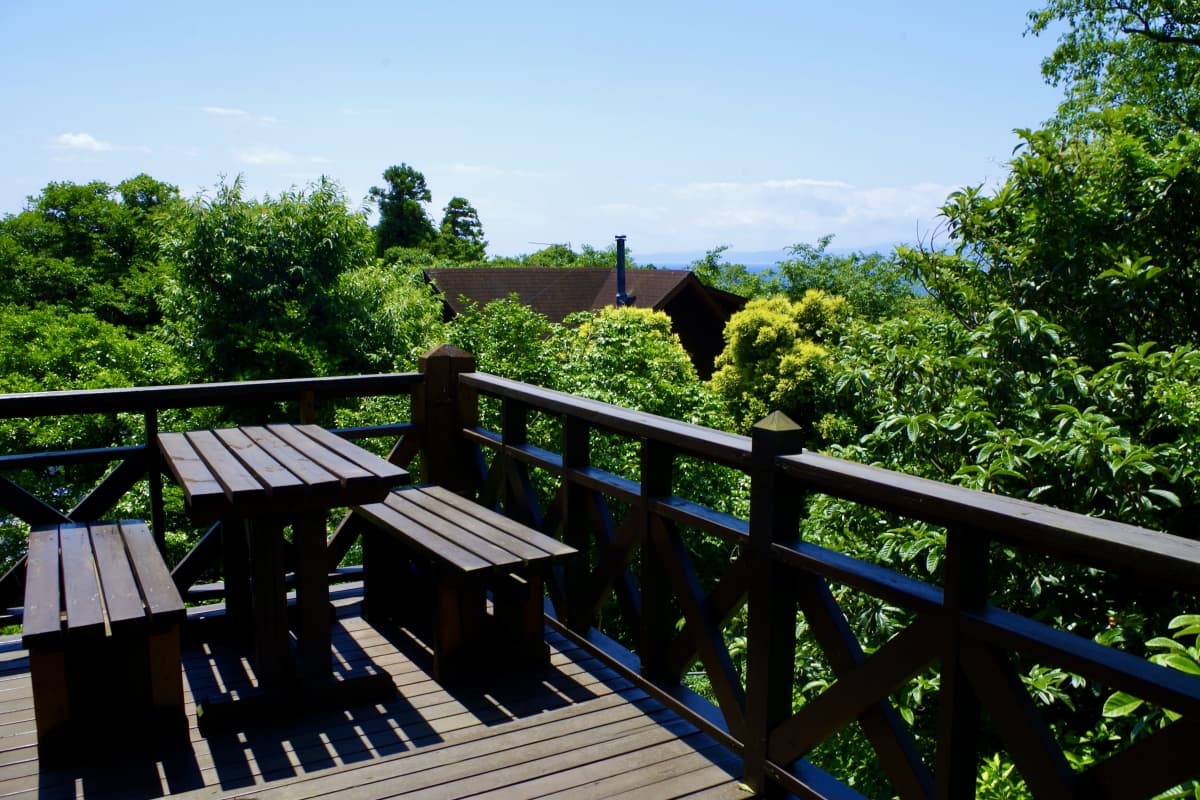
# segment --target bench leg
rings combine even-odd
[[[184,702],[180,648],[180,632],[177,624],[160,631],[150,633],[147,650],[150,676],[151,703],[155,713],[167,717],[177,715],[184,718]]]
[[[541,574],[519,575],[510,574],[501,576],[495,581],[492,590],[494,628],[494,650],[506,666],[528,668],[544,666],[549,663],[549,648],[544,639],[543,581]]]
[[[434,676],[436,680],[452,682],[472,673],[482,674],[486,672],[479,660],[488,658],[484,650],[487,617],[486,608],[486,589],[480,581],[461,576],[455,571],[434,566],[433,638]]]
[[[44,742],[53,741],[56,731],[61,730],[69,718],[68,688],[65,653],[61,650],[38,649],[31,649],[29,655],[37,734],[39,746]]]

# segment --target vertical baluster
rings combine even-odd
[[[570,470],[585,468],[590,465],[590,428],[586,423],[574,417],[564,417],[562,435],[563,484],[562,497],[563,541],[580,552],[565,566],[566,622],[571,628],[583,634],[593,624],[587,606],[587,581],[590,553],[588,508],[590,491],[570,479]]]
[[[165,530],[166,526],[163,493],[162,470],[157,445],[157,435],[159,431],[158,409],[152,407],[145,410],[144,417],[146,444],[146,463],[151,509],[151,522],[154,538],[161,552],[165,552]]]
[[[642,674],[650,680],[677,682],[679,676],[672,673],[669,661],[669,645],[675,633],[675,616],[670,607],[670,578],[660,559],[666,555],[657,552],[652,542],[651,527],[656,523],[649,509],[649,503],[654,499],[668,496],[672,493],[673,473],[673,452],[665,445],[651,441],[643,441],[641,449],[640,480],[641,495],[637,506],[629,512],[639,515],[641,550],[641,613],[639,639],[639,652]]]

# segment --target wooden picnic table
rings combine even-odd
[[[293,684],[296,677],[310,684],[331,678],[331,617],[329,609],[326,518],[331,509],[381,501],[392,487],[408,480],[407,471],[316,425],[273,424],[267,426],[161,433],[156,438],[167,470],[182,488],[188,513],[198,522],[221,521],[225,540],[225,566],[229,606],[226,612],[251,628],[255,675],[260,687],[268,689]],[[284,528],[291,526],[295,560],[299,663],[291,664],[284,562]],[[249,582],[248,591],[238,591],[238,583]]]

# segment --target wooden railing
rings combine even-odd
[[[236,415],[238,409],[253,408],[256,422],[286,419],[308,422],[316,421],[318,404],[335,399],[403,395],[419,392],[424,379],[420,373],[284,380],[0,395],[0,420],[34,420],[96,415],[134,415],[140,419],[141,435],[131,434],[132,441],[0,455],[0,511],[9,518],[33,525],[102,519],[110,514],[114,506],[142,480],[148,483],[148,500],[138,514],[149,519],[161,548],[167,527],[162,475],[155,440],[164,411],[218,408]],[[44,498],[9,477],[23,471],[61,470],[88,464],[100,466],[111,465],[97,485],[66,509],[53,498]],[[196,579],[219,564],[220,524],[203,535],[188,555],[174,567],[175,582],[188,597]],[[381,424],[339,431],[348,438],[387,437],[400,440],[394,458],[408,460],[419,448],[422,410],[414,405],[412,420],[388,421]],[[0,580],[0,608],[19,606],[23,595],[24,563],[22,558]],[[341,560],[350,544],[347,536],[331,544],[333,564]],[[214,594],[220,596],[219,583]]]
[[[742,755],[746,782],[768,796],[789,792],[801,797],[859,797],[859,793],[809,760],[809,754],[857,723],[893,793],[902,798],[959,798],[975,796],[984,740],[1006,751],[1029,791],[1036,797],[1150,797],[1200,776],[1194,749],[1200,729],[1200,679],[991,604],[988,575],[999,559],[1044,556],[1152,586],[1163,597],[1176,590],[1194,606],[1200,586],[1200,542],[904,475],[801,450],[800,429],[779,414],[762,421],[750,438],[732,435],[464,370],[457,400],[461,436],[481,451],[443,476],[464,488],[464,475],[474,474],[479,500],[562,538],[588,555],[551,582],[552,614],[557,624]],[[1020,673],[1031,664],[1055,668],[1183,715],[1092,765],[1074,769]],[[800,540],[799,531],[807,497],[819,492],[945,528],[942,581],[922,580]],[[718,464],[749,477],[749,515],[722,514],[675,494],[679,464]],[[843,612],[843,594],[863,593],[901,610],[909,623],[869,653]],[[940,679],[932,735],[920,739],[897,711],[890,697],[917,675],[933,669]],[[837,680],[796,705],[798,619],[819,647]],[[688,549],[696,531],[733,544],[724,574],[703,581]],[[617,474],[594,463],[590,449],[601,438],[625,442],[638,453],[636,475]],[[744,671],[736,664],[724,626],[743,607],[747,613]],[[626,647],[595,628],[601,607],[615,597]],[[708,679],[710,702],[684,688],[684,675],[697,661]],[[429,432],[439,442],[452,432]]]
[[[1200,719],[1200,680],[991,603],[988,576],[1011,553],[1051,558],[1178,592],[1192,604],[1200,587],[1200,545],[1190,540],[889,472],[801,450],[799,429],[783,416],[771,416],[746,438],[474,372],[470,355],[444,347],[423,359],[421,374],[0,396],[0,419],[125,412],[142,416],[144,439],[113,446],[0,456],[0,472],[103,461],[117,464],[84,499],[65,512],[7,479],[0,480],[0,509],[31,523],[101,516],[139,480],[150,479],[149,514],[161,536],[165,513],[153,442],[164,409],[288,402],[287,412],[311,420],[327,398],[413,394],[412,417],[346,431],[346,435],[400,437],[391,458],[405,466],[419,453],[422,479],[453,488],[567,541],[584,554],[548,581],[548,620],[741,755],[746,783],[765,796],[860,797],[859,792],[817,765],[811,754],[857,724],[897,797],[973,797],[985,741],[1006,750],[1029,790],[1037,797],[1149,797],[1200,775],[1193,753]],[[1067,759],[1044,712],[1020,678],[1029,663],[1060,668],[1182,715],[1094,765],[1076,769]],[[914,577],[804,541],[799,536],[807,499],[818,492],[945,528],[945,553],[939,580]],[[843,610],[850,594],[873,597],[903,612],[903,628],[885,642],[863,643]],[[720,510],[679,494],[680,474],[700,464],[747,486],[745,500]],[[940,678],[933,723],[916,732],[891,699],[900,687],[931,670]],[[823,654],[834,679],[796,703],[798,619]],[[697,567],[696,535],[722,542],[729,556],[717,576]],[[175,568],[184,589],[214,557],[201,546]],[[17,569],[0,586],[8,605],[19,602]],[[330,546],[336,560],[353,534],[339,529]],[[730,643],[730,621],[745,619],[744,642]]]

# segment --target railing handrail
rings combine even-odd
[[[1022,548],[1098,568],[1139,573],[1147,577],[1162,578],[1183,587],[1200,590],[1200,542],[1164,532],[933,480],[809,451],[779,457],[778,466],[808,489],[939,525],[968,527]],[[749,464],[751,437],[733,434],[475,371],[461,375],[459,381],[486,394],[515,399],[539,410],[569,416],[621,434],[658,441],[684,454],[705,456],[744,470]]]
[[[1165,579],[1189,589],[1200,589],[1200,541],[1107,519],[1090,516],[993,493],[950,484],[811,452],[780,457],[778,462],[783,471],[815,491],[942,526],[969,528],[1001,541],[1020,545],[1024,549],[1103,569],[1139,573],[1147,577]]]
[[[472,372],[459,375],[460,383],[488,394],[494,394],[525,402],[540,409],[575,417],[598,427],[640,438],[653,438],[673,447],[683,454],[702,456],[725,465],[746,469],[752,443],[748,437],[631,409],[554,390],[547,389],[481,372]]]
[[[423,381],[421,373],[387,373],[362,375],[167,385],[145,387],[66,390],[43,392],[0,394],[0,418],[40,417],[71,414],[143,412],[149,409],[172,409],[209,406],[240,401],[256,402],[293,398],[303,392],[311,392],[318,397],[356,396],[361,397],[385,395],[409,390]]]

